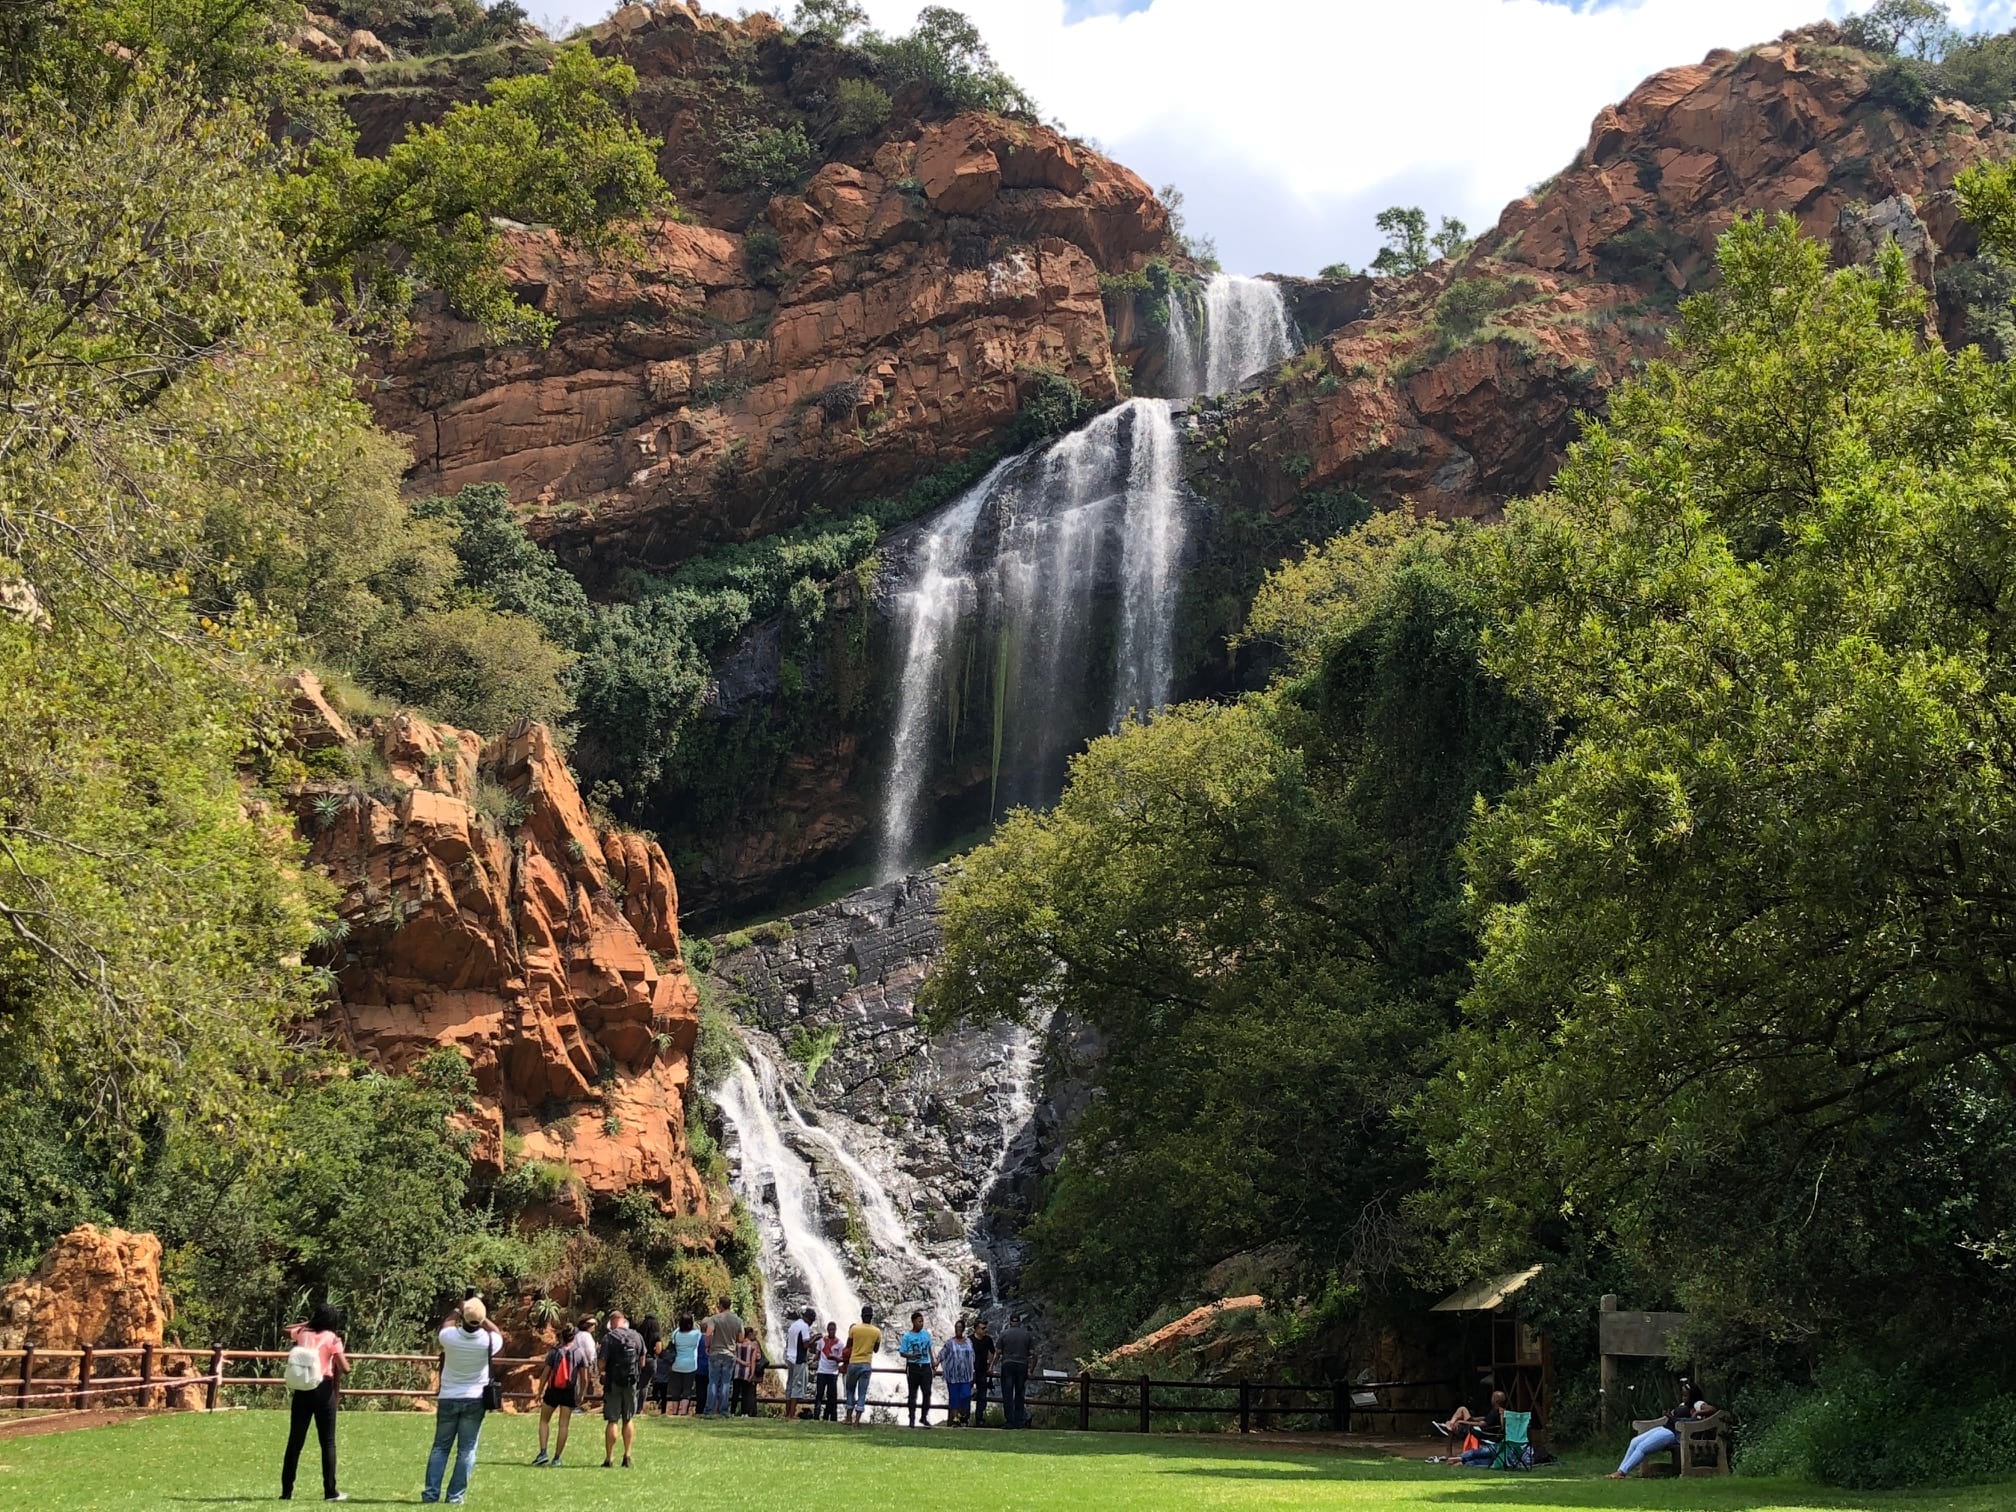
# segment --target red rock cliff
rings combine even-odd
[[[1450,516],[1484,514],[1550,480],[1582,410],[1600,411],[1606,390],[1663,347],[1677,297],[1713,282],[1715,240],[1743,211],[1788,212],[1845,258],[1862,258],[1895,233],[1929,282],[1936,267],[1973,251],[1950,187],[1969,163],[2016,152],[2016,137],[1967,104],[1938,100],[1926,122],[1915,124],[1871,98],[1868,63],[1823,26],[1744,53],[1714,52],[1701,64],[1661,71],[1595,119],[1586,147],[1557,178],[1514,203],[1458,264],[1380,286],[1372,313],[1327,336],[1301,372],[1226,419],[1226,480],[1285,509],[1301,490],[1344,489]],[[1449,341],[1435,328],[1435,304],[1455,281],[1496,279],[1504,302],[1473,340]]]
[[[1167,214],[1138,176],[1039,124],[976,112],[938,119],[915,86],[899,91],[886,126],[848,136],[827,102],[848,54],[782,38],[767,16],[731,23],[676,3],[628,7],[601,28],[593,45],[639,69],[638,118],[667,141],[659,165],[682,202],[682,217],[641,227],[641,255],[603,262],[567,252],[537,230],[506,235],[509,281],[559,325],[547,350],[489,347],[475,328],[437,309],[423,316],[411,344],[384,356],[372,395],[381,422],[413,438],[415,491],[501,481],[532,514],[530,529],[590,575],[614,559],[663,568],[716,540],[743,539],[788,525],[814,506],[834,507],[889,491],[996,440],[1043,373],[1062,374],[1099,402],[1118,397],[1098,274],[1135,265],[1166,240]],[[823,162],[798,194],[725,191],[718,152],[742,133],[807,123]]]
[[[346,935],[326,952],[338,989],[326,1019],[332,1038],[370,1064],[397,1071],[440,1045],[457,1048],[473,1068],[483,1112],[478,1160],[497,1166],[506,1130],[523,1140],[522,1157],[565,1162],[591,1197],[642,1187],[673,1212],[707,1212],[707,1192],[688,1155],[684,1099],[697,1027],[697,997],[681,958],[676,881],[655,840],[596,827],[547,728],[533,723],[491,741],[401,712],[364,734],[365,770],[358,782],[311,782],[300,792],[296,810],[315,863],[336,883]],[[298,730],[309,748],[347,743],[353,735],[305,676],[297,681]]]

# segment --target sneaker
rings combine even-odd
[[[1450,1430],[1446,1424],[1439,1422],[1431,1422],[1430,1426],[1437,1434],[1445,1438],[1449,1436]]]
[[[545,1466],[551,1463],[549,1456],[545,1451],[541,1451],[536,1456],[532,1464],[535,1466]]]
[[[349,1499],[345,1493],[338,1492],[323,1498],[329,1502],[344,1502]]]
[[[632,1468],[632,1461],[630,1457],[626,1456],[621,1460],[621,1468]]]
[[[562,1463],[560,1455],[556,1454],[548,1462],[548,1468],[560,1468]]]

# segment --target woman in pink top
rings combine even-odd
[[[348,1500],[337,1488],[335,1428],[337,1380],[350,1368],[335,1313],[326,1303],[317,1307],[307,1322],[290,1325],[285,1331],[296,1347],[313,1347],[320,1367],[320,1383],[311,1389],[290,1391],[290,1428],[283,1460],[281,1500],[291,1500],[299,1461],[311,1420],[316,1429],[320,1452],[325,1501]]]

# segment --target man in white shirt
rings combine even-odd
[[[785,1357],[788,1368],[786,1392],[785,1417],[789,1420],[799,1417],[801,1404],[809,1400],[811,1367],[814,1342],[813,1324],[817,1315],[812,1307],[806,1307],[800,1316],[793,1318],[786,1332]]]
[[[435,1503],[442,1499],[442,1478],[452,1450],[455,1462],[447,1487],[447,1500],[452,1504],[462,1503],[474,1467],[485,1406],[484,1395],[491,1378],[491,1359],[503,1349],[503,1336],[489,1319],[481,1298],[471,1298],[463,1302],[458,1315],[438,1332],[441,1360],[434,1440],[428,1462],[422,1502]]]

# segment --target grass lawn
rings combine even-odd
[[[764,1512],[899,1512],[943,1508],[969,1512],[1036,1512],[1051,1508],[1107,1512],[1179,1512],[1187,1508],[1438,1509],[1455,1512],[1556,1508],[1778,1509],[1787,1512],[1877,1509],[2001,1512],[2016,1505],[2016,1482],[1914,1494],[1854,1495],[1793,1483],[1737,1478],[1615,1483],[1588,1465],[1516,1475],[1457,1470],[1368,1455],[1227,1443],[1177,1435],[1144,1438],[1063,1431],[858,1430],[767,1421],[716,1423],[651,1418],[640,1423],[637,1470],[600,1470],[600,1422],[586,1420],[562,1470],[534,1469],[535,1419],[494,1415],[486,1425],[467,1506],[497,1512],[760,1509]],[[169,1415],[103,1427],[0,1441],[0,1507],[13,1512],[154,1512],[274,1501],[287,1419],[273,1410]],[[340,1485],[357,1505],[417,1504],[432,1421],[421,1414],[352,1412],[339,1416]],[[319,1502],[319,1466],[311,1434],[296,1499]]]

